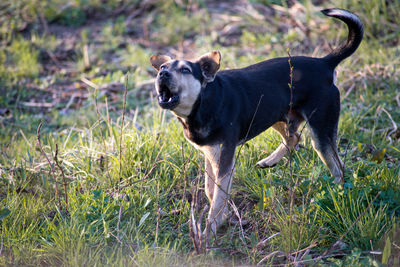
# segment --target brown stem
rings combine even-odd
[[[58,144],[56,144],[56,152],[55,150],[54,160],[57,166],[60,170],[62,174],[63,183],[64,189],[64,194],[65,206],[65,210],[68,211],[68,201],[67,188],[67,184],[63,168],[60,165],[58,161]]]
[[[55,173],[54,167],[51,163],[49,159],[43,149],[41,144],[40,137],[40,130],[42,125],[42,121],[38,126],[37,131],[37,141],[39,149],[41,153],[46,159],[50,167],[53,178],[55,185],[56,196],[56,200],[58,203],[59,207],[61,207],[61,203],[59,197],[59,193],[58,188],[57,181]]]
[[[127,94],[128,78],[128,72],[125,77],[124,92],[123,108],[122,115],[121,129],[120,138],[119,157],[120,155],[119,170],[119,175],[118,190],[118,194],[120,190],[120,183],[122,180],[122,174],[121,176],[122,170],[122,142],[123,138],[124,122],[125,115],[126,99]]]

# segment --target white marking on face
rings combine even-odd
[[[191,112],[194,104],[197,99],[199,94],[201,90],[201,85],[200,81],[195,78],[192,73],[191,67],[183,61],[179,61],[177,69],[173,73],[174,78],[176,82],[177,87],[170,90],[174,92],[179,92],[179,98],[180,100],[178,106],[171,111],[176,115],[180,117],[186,118]],[[183,68],[188,68],[190,71],[190,73],[182,73],[181,70]]]

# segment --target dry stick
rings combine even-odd
[[[392,144],[392,140],[391,135],[396,132],[398,128],[396,123],[393,119],[390,113],[384,108],[382,108],[382,111],[386,113],[390,120],[392,124],[393,128],[392,130],[387,133],[387,138],[389,139],[389,143]]]
[[[197,227],[198,233],[198,239],[200,244],[199,244],[201,249],[203,248],[202,237],[201,224],[203,217],[205,213],[208,209],[208,205],[206,205],[203,209],[198,219]],[[205,240],[206,243],[205,244],[207,245],[207,240]]]
[[[297,187],[299,180],[297,176],[293,189],[291,186],[289,192],[290,192],[289,213],[289,243],[288,254],[290,250],[290,246],[292,233],[291,227],[293,222],[292,219],[293,206],[294,202],[294,197],[295,191]],[[293,70],[294,68],[291,63],[291,55],[289,49],[287,50],[288,58],[290,83],[288,85],[290,92],[289,113],[290,114],[292,110],[293,104]],[[288,148],[287,147],[289,154],[289,165],[290,177],[292,183],[293,181],[293,175],[292,156],[293,150]],[[287,129],[288,133],[287,133],[290,137],[290,120],[288,116],[287,121]],[[294,260],[294,264],[295,264],[297,259],[297,255],[296,253]],[[300,139],[301,133],[298,138]],[[298,250],[300,245],[300,243],[297,249]],[[286,257],[289,259],[290,261],[290,257]],[[311,115],[315,112],[313,111]],[[302,130],[303,130],[305,126],[304,126]]]
[[[117,235],[115,235],[111,232],[110,234],[121,244],[122,244],[122,241],[120,237],[119,238],[120,228],[120,224],[123,211],[123,207],[122,203],[121,203],[119,211],[119,213],[117,225]]]
[[[286,254],[281,251],[274,251],[270,253],[266,256],[260,261],[256,264],[259,265],[261,265],[263,263],[267,260],[273,257],[278,254],[278,255],[282,255],[282,256]],[[286,264],[285,265],[286,267]]]
[[[397,94],[395,98],[395,99],[397,103],[398,107],[400,107],[400,98],[399,100],[400,94]]]
[[[48,24],[45,18],[41,9],[39,9],[38,15],[41,22],[43,26],[44,30],[44,34],[50,33],[49,32]]]
[[[289,113],[288,112],[287,123],[287,135],[290,136],[290,126],[291,128],[289,116],[292,110],[293,102],[293,67],[291,64],[291,55],[289,49],[287,49],[288,58],[290,83],[288,85],[290,92]],[[292,218],[292,214],[294,199],[294,190],[290,185],[290,189],[289,191],[290,195],[289,210],[289,239],[287,253],[289,253],[292,239],[292,225],[293,223]],[[293,181],[293,177],[292,156],[292,150],[289,150],[289,168],[291,184]],[[297,183],[298,179],[296,181],[295,188]],[[290,260],[290,257],[287,257],[288,260]]]
[[[40,130],[42,125],[42,121],[38,126],[37,131],[37,140],[39,149],[46,159],[50,167],[53,178],[55,184],[56,198],[57,203],[58,201],[59,207],[62,207],[61,204],[59,197],[58,187],[54,167],[51,163],[49,159],[43,149],[41,144],[40,137]]]
[[[120,183],[122,180],[122,175],[121,177],[122,169],[122,142],[123,138],[124,122],[125,114],[126,98],[127,94],[128,78],[128,72],[125,76],[124,96],[123,106],[122,117],[121,128],[120,139],[119,156],[120,160],[119,169],[119,175],[118,190],[118,194],[120,191]]]
[[[197,238],[198,232],[195,219],[194,216],[194,199],[192,199],[191,208],[191,210],[189,222],[189,235],[195,248],[197,254],[199,254],[201,253],[200,249],[198,245],[198,236]]]
[[[64,189],[64,194],[65,206],[65,210],[68,211],[68,202],[67,187],[67,183],[65,177],[64,171],[62,167],[60,165],[58,161],[58,144],[56,144],[56,149],[54,157],[54,160],[57,166],[60,170],[62,174],[63,183]]]
[[[205,206],[202,211],[196,222],[196,220],[194,216],[195,212],[195,205],[196,207],[196,212],[199,205],[197,202],[198,202],[198,182],[197,185],[192,187],[192,192],[194,189],[193,196],[191,206],[190,218],[189,223],[189,234],[191,238],[197,253],[198,254],[204,253],[207,247],[203,247],[203,243],[201,225],[202,220],[205,213],[208,209],[208,205]]]
[[[242,219],[239,213],[238,209],[233,200],[232,200],[228,203],[230,203],[232,208],[233,208],[234,212],[237,217],[239,221],[238,222],[240,230],[240,235],[241,233],[242,237],[241,239],[244,244],[245,245],[246,245],[245,240],[243,239],[245,239],[243,227]]]
[[[122,216],[123,211],[123,207],[122,203],[121,203],[119,211],[119,213],[117,225],[117,231],[119,234],[120,230],[120,224]]]

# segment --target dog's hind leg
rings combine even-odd
[[[332,137],[321,135],[312,131],[312,144],[315,151],[316,151],[320,158],[329,169],[331,174],[335,178],[334,183],[344,182],[344,165],[340,158],[339,158],[336,146],[336,137]]]
[[[256,165],[261,168],[273,167],[292,149],[297,145],[300,140],[300,134],[296,132],[299,125],[302,120],[290,120],[289,123],[289,130],[286,122],[281,121],[276,123],[271,127],[275,130],[280,134],[282,138],[282,142],[277,149],[266,158],[261,160]]]
[[[308,120],[311,132],[312,144],[315,151],[316,151],[320,158],[329,169],[331,174],[335,178],[334,183],[344,182],[344,165],[339,156],[337,150],[337,143],[336,145],[338,123],[340,107],[339,106],[339,97],[337,93],[337,98],[335,102],[330,103],[330,106],[326,105],[315,112]]]

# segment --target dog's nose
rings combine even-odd
[[[166,70],[161,70],[163,71],[159,72],[159,77],[162,78],[169,78],[171,76],[170,72]]]

